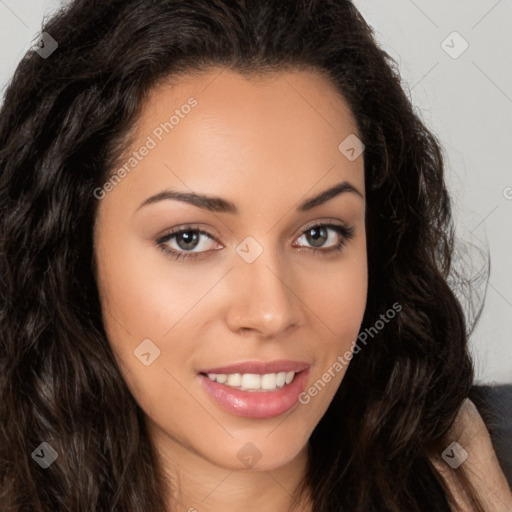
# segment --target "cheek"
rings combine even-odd
[[[338,265],[309,279],[304,288],[308,304],[312,304],[316,319],[315,323],[316,341],[321,348],[315,351],[315,362],[307,387],[299,398],[299,402],[310,411],[314,423],[325,414],[337,390],[352,359],[354,347],[365,311],[367,295],[367,263],[364,242],[351,255],[342,265]]]
[[[332,275],[324,282],[321,292],[311,292],[311,299],[313,304],[315,304],[315,312],[318,312],[320,319],[323,320],[332,333],[338,335],[358,329],[362,320],[366,303],[367,283],[366,274],[361,268],[360,271],[346,272],[345,271]]]
[[[360,241],[357,246],[353,247],[346,259],[331,266],[324,266],[320,271],[309,273],[303,282],[303,294],[306,303],[317,316],[326,340],[331,340],[328,345],[335,345],[340,349],[352,342],[357,336],[362,320],[366,306],[368,281],[366,251],[364,241]]]
[[[160,351],[157,367],[167,362],[163,367],[173,368],[176,360],[188,360],[201,345],[201,337],[188,334],[187,328],[194,330],[208,318],[216,314],[215,307],[207,313],[203,309],[212,307],[211,301],[203,299],[225,270],[217,264],[203,263],[198,267],[185,263],[178,263],[168,258],[156,247],[128,237],[108,237],[108,244],[100,245],[98,253],[98,277],[107,332],[116,355],[128,373],[133,365],[136,371],[141,370],[139,361],[135,359],[134,352],[144,339],[151,339]],[[322,366],[338,355],[345,353],[357,336],[365,309],[367,288],[366,246],[364,237],[358,237],[340,261],[300,260],[287,277],[309,319],[306,328],[314,330],[314,336],[323,348],[319,355]],[[172,352],[168,343],[177,337],[184,343],[172,343]],[[229,306],[233,299],[225,297],[223,304]]]
[[[103,317],[108,338],[126,384],[139,405],[150,418],[157,418],[171,430],[183,427],[183,419],[197,414],[197,406],[180,385],[183,377],[175,373],[176,361],[187,361],[197,348],[200,338],[187,335],[187,326],[196,319],[194,306],[209,285],[198,279],[195,284],[180,273],[169,274],[168,263],[157,248],[149,246],[131,248],[128,243],[120,251],[115,243],[99,254],[98,282],[102,297]]]
[[[147,338],[164,339],[171,329],[185,318],[211,286],[211,283],[218,279],[219,271],[194,272],[189,270],[186,263],[181,265],[167,258],[157,247],[134,239],[133,242],[111,243],[99,254],[98,277],[100,287],[103,291],[102,304],[107,322],[110,315],[125,328],[133,342]]]
[[[337,390],[352,359],[354,347],[360,329],[366,306],[368,280],[366,250],[365,240],[363,239],[352,245],[345,259],[314,275],[310,275],[303,288],[307,298],[305,302],[311,305],[316,317],[315,330],[320,350],[316,350],[315,357],[316,363],[306,390],[300,399],[302,403],[316,412],[315,418],[324,414]]]
[[[365,308],[367,283],[365,248],[362,240],[340,261],[328,263],[319,259],[299,259],[297,265],[290,264],[288,275],[290,288],[298,295],[297,305],[304,314],[305,321],[300,350],[315,362],[307,388],[313,390],[293,413],[294,421],[285,422],[277,428],[262,429],[232,417],[236,441],[230,438],[224,443],[225,433],[218,425],[228,420],[207,401],[196,387],[192,364],[195,354],[210,354],[212,349],[205,347],[205,339],[211,339],[215,329],[225,333],[223,319],[237,303],[242,295],[232,295],[229,286],[215,288],[215,302],[208,292],[229,268],[213,261],[196,267],[168,260],[157,248],[137,242],[131,244],[126,237],[118,242],[111,240],[98,255],[98,276],[106,330],[125,380],[136,401],[151,421],[175,440],[227,465],[239,464],[235,452],[249,439],[264,452],[272,453],[268,464],[276,464],[287,459],[301,448],[326,410],[343,376],[345,368],[328,382],[323,377],[340,355],[345,353],[357,335]],[[145,338],[153,341],[161,353],[147,366],[133,353]],[[327,383],[313,387],[319,379]],[[268,430],[274,434],[268,438]]]

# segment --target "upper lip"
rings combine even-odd
[[[232,374],[236,373],[247,374],[266,374],[292,371],[297,373],[310,367],[308,363],[302,361],[282,360],[275,360],[267,362],[255,361],[248,361],[236,363],[230,365],[200,370],[199,373],[210,374]]]

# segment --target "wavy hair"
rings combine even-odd
[[[442,146],[419,118],[402,88],[396,64],[375,41],[371,28],[349,0],[77,0],[52,16],[43,27],[59,44],[46,60],[31,50],[23,57],[6,91],[0,119],[0,509],[4,512],[164,511],[163,478],[147,433],[142,412],[123,381],[104,330],[95,273],[92,230],[98,204],[93,191],[102,185],[120,156],[150,90],[159,82],[220,66],[248,75],[294,69],[314,69],[331,80],[354,114],[363,143],[367,209],[369,291],[362,329],[370,328],[395,301],[403,307],[400,313],[353,359],[328,410],[310,437],[310,462],[301,490],[310,493],[315,511],[448,512],[451,495],[430,460],[444,448],[444,438],[473,382],[473,368],[467,349],[468,330],[461,305],[448,285],[454,240],[449,198],[445,187]],[[30,455],[41,442],[47,442],[59,453],[56,462],[43,471]],[[456,473],[471,494],[471,487],[461,468]]]

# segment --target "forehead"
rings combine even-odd
[[[351,159],[343,152],[345,141],[359,136],[355,120],[344,98],[326,77],[314,71],[299,70],[247,76],[222,68],[184,76],[176,80],[161,83],[150,91],[135,125],[133,142],[121,161],[127,162],[141,147],[151,147],[137,162],[127,181],[130,186],[117,187],[139,197],[153,194],[163,187],[208,191],[223,197],[229,191],[241,200],[267,197],[278,201],[285,193],[298,199],[309,191],[324,189],[347,178],[364,194],[364,168],[363,157]],[[248,188],[253,192],[249,197],[241,193]]]
[[[351,110],[340,92],[326,75],[314,70],[293,70],[244,75],[225,68],[215,68],[207,71],[201,71],[173,78],[162,82],[153,88],[144,104],[137,124],[141,135],[151,129],[155,121],[169,120],[173,112],[177,114],[191,97],[197,100],[199,108],[194,108],[194,117],[197,122],[202,121],[218,122],[217,129],[227,128],[230,122],[236,123],[238,129],[251,128],[263,128],[263,132],[270,133],[280,128],[288,121],[297,123],[297,131],[308,132],[316,131],[322,137],[328,131],[358,133],[357,126]],[[290,136],[297,133],[288,125],[288,132]],[[309,126],[309,130],[305,125],[304,120]]]

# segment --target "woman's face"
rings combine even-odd
[[[363,318],[367,290],[364,167],[354,120],[346,104],[327,80],[314,72],[284,72],[250,79],[221,68],[200,75],[190,76],[173,85],[161,85],[151,92],[135,129],[136,138],[111,179],[94,192],[100,202],[94,236],[97,274],[106,331],[128,387],[147,417],[148,426],[156,442],[175,461],[186,454],[227,469],[270,469],[280,467],[304,453],[311,433],[329,406],[346,370],[346,352],[351,351]]]

